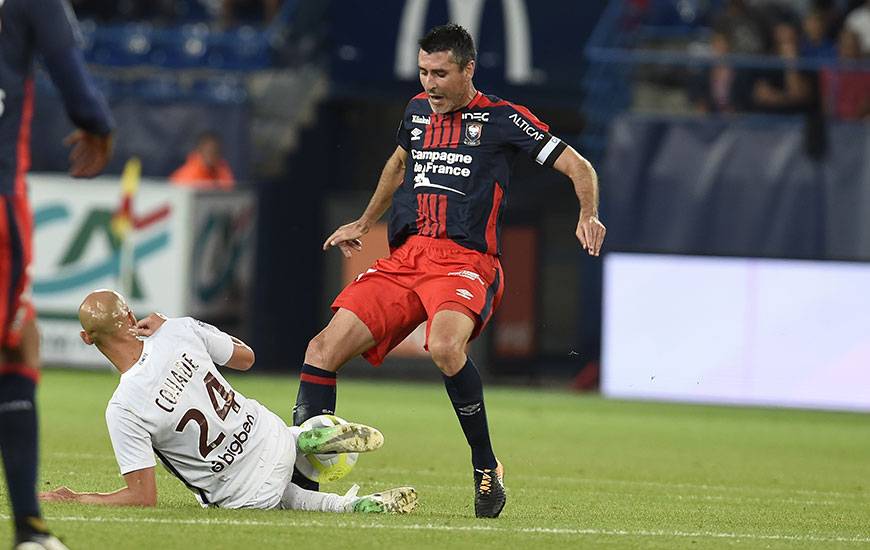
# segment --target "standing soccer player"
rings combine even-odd
[[[16,543],[23,548],[66,548],[50,535],[41,517],[35,490],[38,463],[35,388],[39,378],[39,340],[33,307],[29,300],[28,266],[32,257],[31,246],[32,221],[27,196],[25,175],[29,167],[30,124],[33,111],[33,58],[38,52],[53,81],[60,91],[69,117],[79,129],[67,138],[67,144],[72,145],[70,174],[75,177],[93,177],[102,171],[110,158],[112,121],[107,105],[88,77],[82,54],[76,43],[75,19],[65,0],[0,0],[0,443],[14,519]]]
[[[576,236],[589,255],[598,256],[606,230],[598,218],[598,187],[596,174],[589,162],[555,136],[526,108],[476,90],[472,82],[475,68],[475,50],[472,38],[463,27],[452,24],[433,28],[420,42],[418,61],[423,92],[410,100],[397,134],[398,147],[386,163],[371,201],[360,218],[337,229],[325,242],[322,248],[338,247],[347,258],[362,246],[359,240],[392,204],[389,227],[390,257],[378,261],[342,291],[331,306],[336,313],[326,328],[311,340],[307,348],[294,413],[294,423],[335,410],[337,370],[350,359],[360,354],[375,366],[381,363],[388,352],[425,320],[427,348],[443,376],[445,386],[471,450],[475,491],[475,514],[479,517],[498,517],[506,502],[502,464],[497,460],[490,442],[480,373],[465,352],[467,343],[483,330],[503,294],[503,273],[499,262],[501,225],[513,158],[521,150],[543,165],[553,167],[570,178],[581,205]]]

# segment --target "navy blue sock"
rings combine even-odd
[[[39,530],[33,520],[40,517],[40,511],[36,494],[38,455],[37,415],[35,401],[35,381],[26,376],[17,373],[0,375],[0,444],[10,499],[17,531],[19,535],[23,535],[22,531],[30,531]]]
[[[482,382],[477,369],[469,356],[466,363],[460,371],[451,377],[443,375],[445,386],[471,450],[473,467],[477,469],[496,468],[496,460],[490,440],[484,403]]]
[[[304,363],[300,373],[300,383],[295,405],[293,409],[293,417],[294,425],[299,425],[311,417],[323,414],[334,414],[336,405],[336,373],[324,370]]]
[[[304,363],[300,373],[300,383],[297,396],[296,403],[293,409],[293,421],[296,426],[300,425],[306,420],[312,417],[323,414],[331,414],[335,413],[336,397],[336,373],[324,370]],[[305,477],[294,467],[292,482],[305,489],[315,491],[319,490],[319,483],[310,480]]]

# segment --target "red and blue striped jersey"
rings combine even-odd
[[[29,167],[30,120],[33,108],[33,60],[36,54],[40,54],[45,67],[61,94],[67,112],[75,126],[103,136],[112,130],[113,122],[104,99],[91,82],[84,65],[83,56],[77,44],[77,29],[74,15],[65,0],[0,0],[0,194],[24,193],[24,175]]]
[[[549,127],[527,109],[494,96],[478,93],[466,107],[446,114],[434,114],[425,93],[418,94],[409,102],[397,134],[397,144],[408,152],[403,183],[393,196],[389,227],[389,241],[391,248],[399,247],[411,234],[450,239],[467,248],[494,255],[500,254],[500,238],[503,213],[510,181],[511,165],[516,154],[522,150],[543,165],[552,166],[567,145],[549,132]]]

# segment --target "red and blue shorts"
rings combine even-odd
[[[16,348],[20,345],[21,331],[27,322],[35,318],[35,310],[29,298],[29,284],[28,269],[32,256],[31,236],[32,232],[32,219],[29,205],[25,192],[24,193],[0,194],[0,347]]]
[[[487,324],[501,299],[504,287],[503,273],[498,257],[462,247],[451,240],[419,236],[412,236],[388,257],[377,261],[343,290],[331,305],[334,312],[343,307],[352,312],[368,327],[377,344],[362,355],[375,366],[382,363],[386,355],[421,324],[426,321],[426,342],[428,340],[432,319],[437,311],[449,309],[469,315],[475,323],[472,339],[476,337]]]

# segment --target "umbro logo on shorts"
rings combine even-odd
[[[473,299],[473,295],[471,292],[466,289],[456,289],[456,294],[459,296],[464,298],[468,300],[472,300]]]

